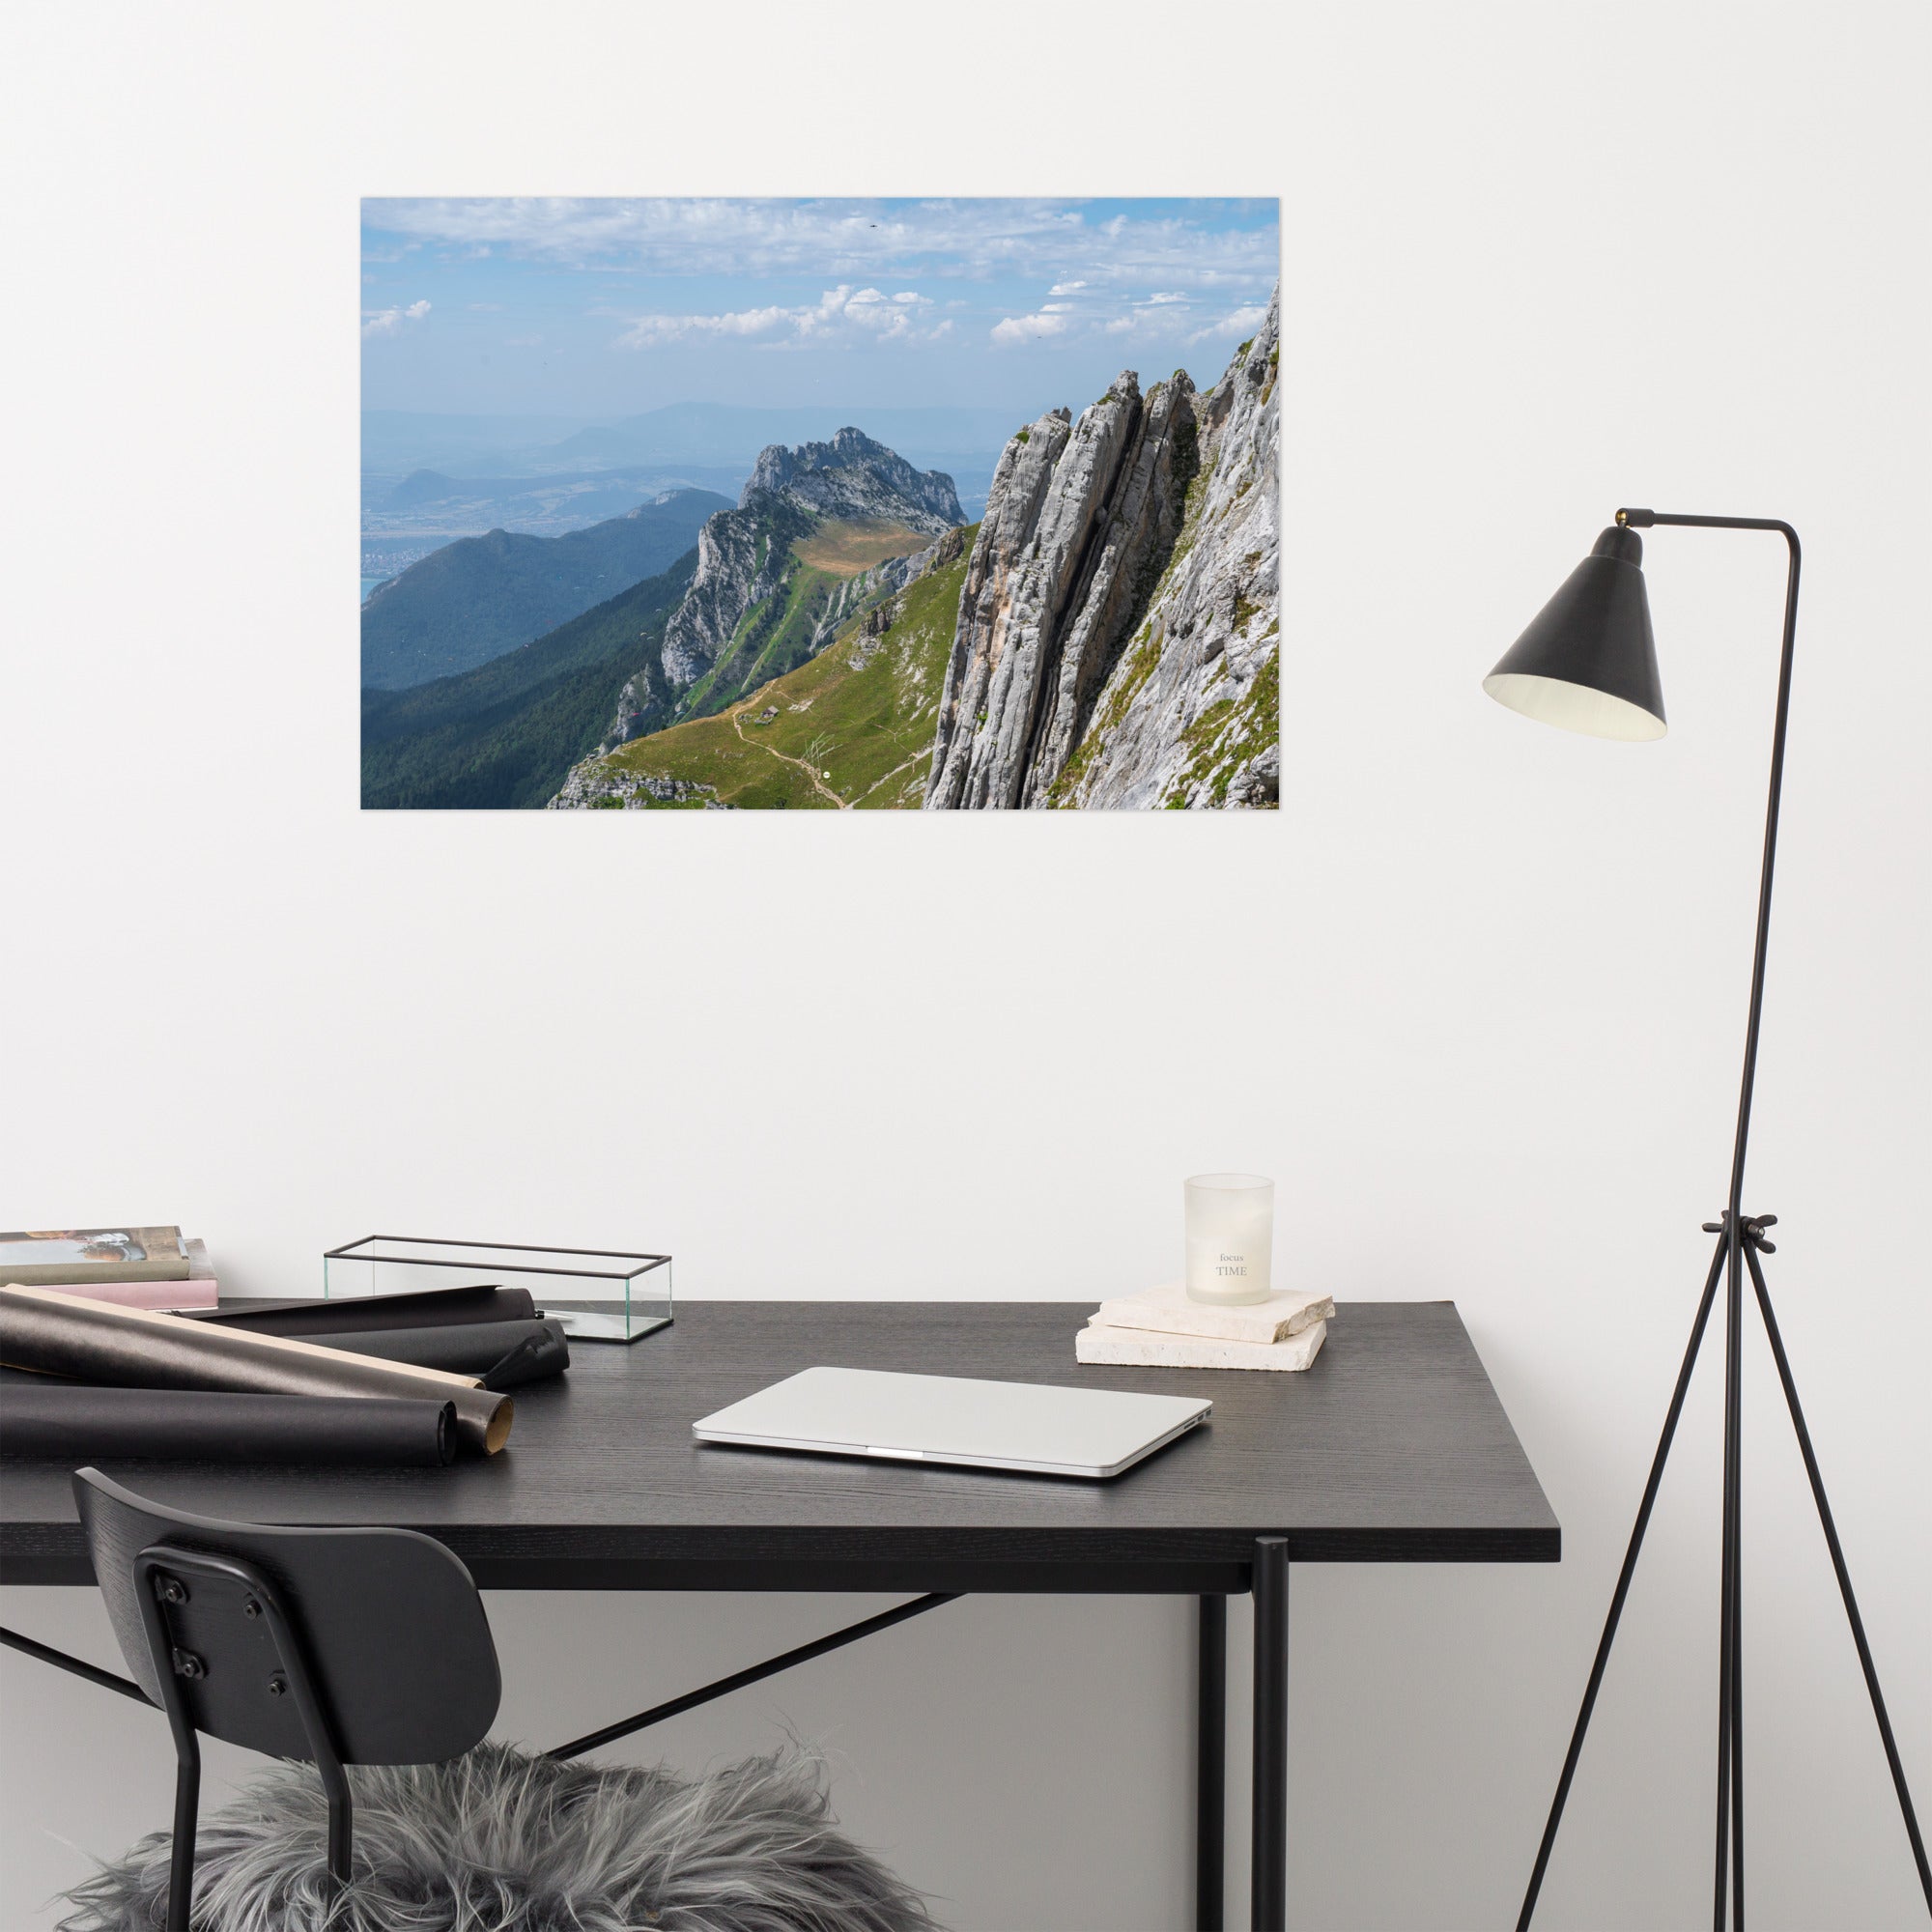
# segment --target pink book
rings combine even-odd
[[[172,1282],[82,1282],[58,1284],[60,1293],[122,1307],[157,1311],[213,1308],[217,1305],[218,1284],[212,1276]]]

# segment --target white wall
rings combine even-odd
[[[1566,1528],[1561,1568],[1298,1572],[1293,1630],[1293,1920],[1302,1927],[1495,1925],[1514,1912],[1694,1301],[1728,1152],[1782,572],[1775,539],[1657,531],[1647,549],[1674,732],[1653,749],[1569,740],[1488,704],[1477,680],[1620,503],[1790,517],[1808,550],[1751,1205],[1784,1217],[1773,1282],[1907,1760],[1932,1810],[1923,1185],[1928,1164],[1927,196],[1922,7],[1060,8],[419,6],[83,8],[10,15],[5,55],[9,296],[0,949],[0,1219],[174,1218],[204,1234],[236,1289],[310,1290],[323,1246],[379,1225],[674,1249],[689,1295],[1099,1297],[1167,1265],[1183,1173],[1233,1162],[1283,1178],[1286,1268],[1345,1297],[1455,1296]],[[1042,190],[1280,192],[1285,199],[1285,785],[1278,818],[359,815],[355,773],[356,211],[364,192]],[[674,1726],[658,1745],[684,1765],[762,1747],[785,1721],[836,1751],[839,1808],[966,1928],[1176,1927],[1188,1893],[1185,1605],[974,1600]],[[1918,1923],[1905,1840],[1764,1349],[1747,1357],[1747,1677],[1753,1918],[1764,1928]],[[1546,1893],[1549,1927],[1679,1923],[1707,1897],[1716,1670],[1717,1378],[1698,1385]],[[494,1598],[515,1732],[542,1741],[830,1626],[852,1602]],[[155,1721],[5,1655],[5,1924],[48,1925],[41,1900],[166,1812],[167,1746]],[[110,1656],[89,1596],[11,1589],[4,1621]]]

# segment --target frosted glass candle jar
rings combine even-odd
[[[1275,1182],[1264,1177],[1232,1172],[1193,1176],[1184,1182],[1186,1290],[1191,1300],[1223,1305],[1256,1303],[1270,1293]]]

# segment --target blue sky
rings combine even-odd
[[[619,416],[688,399],[758,405],[987,405],[1029,418],[1059,403],[1083,408],[1124,366],[1150,381],[1183,366],[1203,384],[1217,378],[1236,343],[1253,331],[1280,271],[1277,201],[495,199],[365,200],[362,210],[361,339],[365,409]]]

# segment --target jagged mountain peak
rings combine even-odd
[[[782,498],[810,516],[890,518],[934,533],[965,523],[951,475],[938,471],[920,471],[895,451],[849,425],[839,429],[830,442],[810,441],[793,446],[770,444],[760,454],[741,496],[740,510],[753,509],[760,498]]]

